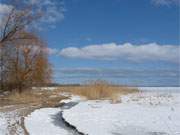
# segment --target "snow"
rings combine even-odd
[[[52,91],[58,89],[58,87],[32,87],[33,90],[37,90],[46,91],[47,90],[48,91]]]
[[[59,114],[61,110],[60,108],[42,108],[44,109],[39,109],[30,114],[29,116],[25,118],[25,124],[26,128],[30,135],[52,135],[50,134],[57,135],[69,135],[69,132],[63,128],[62,129],[58,123],[58,118],[60,114]]]
[[[121,98],[123,101],[123,103],[127,102],[131,102],[132,105],[132,103],[136,104],[148,106],[148,105],[153,106],[162,105],[160,106],[165,105],[172,106],[178,104],[180,104],[180,99],[177,97],[180,97],[180,93],[172,93],[164,92],[158,91],[160,92],[139,92],[138,94],[136,93],[134,94],[130,94],[126,96],[124,96]]]
[[[7,122],[4,117],[2,113],[0,113],[0,135],[5,135],[6,134],[6,130],[8,125]]]
[[[180,135],[180,92],[177,92],[179,88],[173,89],[173,93],[171,87],[162,88],[158,87],[150,89],[150,87],[141,87],[141,92],[129,94],[121,97],[121,103],[113,103],[108,100],[87,100],[79,96],[68,93],[59,93],[69,98],[59,102],[65,104],[59,108],[44,108],[38,109],[33,112],[26,117],[24,123],[26,128],[30,135],[52,135],[73,135],[77,134],[77,132],[63,123],[61,116],[71,125],[75,127],[80,132],[90,135]],[[20,123],[20,119],[16,110],[8,112],[0,112],[0,135],[8,135],[12,134],[8,131],[9,125],[13,126],[15,122],[16,123]],[[19,135],[24,134],[23,129],[16,126],[17,128],[17,134]]]
[[[69,94],[68,99],[61,100],[60,103],[64,103],[77,102],[77,103],[81,101],[84,101],[85,99],[85,98],[75,95],[70,95]],[[63,93],[63,95],[64,95],[64,94]]]
[[[29,115],[25,118],[25,126],[30,135],[41,135],[39,134],[46,135],[51,135],[49,134],[58,135],[76,135],[76,131],[73,130],[66,126],[62,120],[61,116],[61,112],[66,109],[68,109],[72,106],[77,104],[67,104],[69,103],[76,103],[82,101],[82,99],[80,96],[72,95],[69,93],[60,93],[60,94],[68,97],[68,99],[61,100],[60,103],[65,103],[66,105],[60,108],[44,108],[36,110]]]
[[[20,125],[22,124],[21,121],[21,119],[20,119],[18,110],[12,110],[14,111],[0,112],[0,135],[10,135],[14,134],[23,135],[24,133],[24,131]]]
[[[171,91],[176,92],[180,92],[180,87],[138,87],[139,90],[146,91],[160,91],[173,92]]]
[[[180,93],[153,92],[140,92],[142,93],[130,94],[121,98],[122,103],[112,104],[108,101],[87,101],[81,102],[77,105],[68,110],[64,110],[63,114],[63,118],[69,123],[77,128],[77,130],[86,134],[91,135],[132,135],[180,135]]]

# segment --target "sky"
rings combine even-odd
[[[31,4],[38,3],[40,7],[46,7],[47,14],[41,21],[38,27],[43,39],[48,43],[48,51],[50,63],[53,65],[53,81],[59,83],[84,83],[90,80],[106,80],[113,83],[118,84],[138,86],[180,86],[180,51],[179,14],[180,0],[99,0],[28,0]],[[0,15],[6,9],[6,5],[0,4]]]

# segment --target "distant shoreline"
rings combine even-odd
[[[146,85],[130,85],[126,84],[128,85],[122,84],[123,85],[119,84],[110,84],[113,86],[119,86],[134,87],[180,87],[180,85],[154,85],[150,86]],[[59,87],[64,86],[62,87],[67,86],[82,86],[87,84],[76,83],[78,84],[75,83],[74,84],[72,83],[71,83],[67,84],[69,83],[65,84],[60,84],[56,83],[58,84],[54,83],[56,84],[48,84],[44,86],[52,87],[61,86]]]

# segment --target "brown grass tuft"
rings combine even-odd
[[[123,86],[116,86],[109,83],[105,81],[94,81],[96,82],[91,82],[88,84],[82,86],[64,87],[59,87],[59,90],[62,92],[68,92],[73,94],[78,95],[85,97],[90,100],[107,99],[111,99],[109,100],[115,101],[120,98],[118,97],[121,95],[122,95],[134,92],[137,92],[138,90],[134,88],[130,88]]]
[[[28,91],[24,91],[21,93],[17,92],[13,92],[6,96],[2,98],[0,98],[0,106],[7,105],[7,104],[9,105],[26,104],[30,104],[39,105],[45,107],[52,107],[57,106],[59,105],[59,101],[60,101],[65,98],[65,97],[58,95],[60,94],[55,92],[57,91],[49,91],[33,90],[26,90]]]
[[[72,94],[81,96],[86,98],[90,100],[95,100],[106,99],[111,100],[114,102],[118,101],[119,100],[121,95],[129,94],[130,93],[134,92],[138,92],[138,90],[134,88],[129,88],[129,87],[113,85],[107,82],[103,81],[94,81],[96,82],[91,82],[85,85],[77,86],[62,86],[55,90],[28,90],[21,92],[23,93],[14,92],[4,97],[0,97],[0,106],[8,105],[23,104],[30,104],[39,105],[43,107],[54,107],[59,105],[59,101],[60,101],[65,98],[67,98],[60,95],[61,92],[67,92]]]

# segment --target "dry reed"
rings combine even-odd
[[[68,92],[77,95],[85,97],[90,100],[107,99],[113,100],[114,101],[116,100],[122,95],[134,92],[137,92],[138,90],[134,88],[129,88],[129,87],[113,85],[105,81],[94,81],[96,82],[91,82],[85,85],[79,86],[63,87],[59,87],[58,91],[60,90],[62,92]]]

